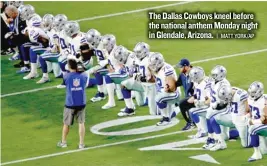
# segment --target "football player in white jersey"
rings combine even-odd
[[[205,76],[205,72],[203,68],[202,68],[198,66],[194,67],[190,70],[189,75],[190,80],[194,83],[194,95],[188,99],[192,100],[195,106],[195,108],[191,108],[189,111],[190,116],[193,121],[196,125],[198,129],[198,132],[191,138],[199,138],[203,137],[207,135],[206,113],[208,106],[209,108],[210,102],[210,94],[211,80],[209,77]]]
[[[138,42],[135,47],[133,51],[136,57],[138,66],[138,72],[133,75],[133,77],[122,82],[123,89],[122,89],[126,106],[125,110],[118,114],[119,116],[122,115],[127,115],[132,113],[134,108],[133,103],[131,96],[131,90],[136,91],[136,94],[139,94],[138,97],[139,95],[140,100],[145,98],[145,97],[141,95],[143,93],[145,93],[145,95],[148,99],[149,113],[152,115],[158,115],[155,99],[156,94],[156,90],[155,81],[148,67],[148,62],[150,54],[150,46],[146,43],[142,42]],[[144,100],[143,103],[139,102],[140,106],[144,104]]]
[[[216,136],[216,141],[215,146],[210,149],[211,151],[215,151],[227,148],[226,143],[224,137],[227,133],[222,134],[221,130],[220,125],[228,127],[235,127],[237,130],[239,134],[241,141],[241,145],[244,147],[249,147],[250,139],[249,135],[248,134],[248,125],[246,120],[245,119],[246,115],[248,112],[249,108],[247,100],[248,96],[248,93],[244,90],[236,87],[232,87],[229,85],[222,85],[219,88],[217,92],[218,94],[218,98],[222,101],[226,103],[228,103],[228,111],[227,113],[219,114],[215,116],[211,119],[211,124]]]
[[[267,94],[264,95],[264,87],[262,83],[257,81],[254,81],[250,86],[248,90],[249,95],[248,102],[250,110],[250,118],[248,118],[249,124],[250,124],[249,129],[249,133],[251,137],[251,146],[253,146],[254,150],[254,152],[252,156],[248,159],[249,162],[258,160],[262,159],[262,154],[267,154]]]
[[[171,122],[172,107],[170,107],[179,101],[180,94],[179,91],[176,86],[177,76],[177,75],[173,66],[165,62],[165,61],[162,54],[157,52],[154,53],[152,53],[149,57],[148,64],[149,70],[151,70],[153,74],[154,79],[156,80],[157,91],[156,98],[155,102],[156,101],[157,105],[160,110],[161,114],[163,117],[160,122],[157,123],[158,126],[162,126],[170,124]]]
[[[41,45],[39,46],[33,46],[31,47],[29,52],[30,56],[31,68],[31,72],[26,76],[22,78],[26,80],[31,79],[38,77],[37,68],[37,63],[38,55],[40,55],[42,54],[49,49],[50,36],[49,35],[46,30],[46,29],[43,28],[43,22],[40,16],[36,14],[30,19],[29,24],[31,24],[31,27],[28,28],[29,36],[31,42],[36,43],[41,43]],[[50,18],[50,24],[52,24],[53,18],[54,17],[49,15],[45,15],[43,21],[45,18],[47,22],[46,16],[50,16],[47,18]]]
[[[94,97],[90,99],[93,102],[97,102],[102,100],[105,99],[104,88],[104,76],[108,73],[108,69],[111,72],[115,71],[114,70],[119,68],[117,63],[113,56],[113,53],[116,47],[116,40],[115,36],[111,34],[108,34],[103,36],[99,44],[97,49],[95,49],[95,56],[97,57],[98,63],[98,64],[89,70],[90,75],[91,74],[94,74],[96,79],[98,91]],[[120,89],[116,88],[116,93],[118,98],[119,97],[118,95],[120,92],[121,94]]]
[[[63,14],[59,14],[55,16],[51,25],[45,29],[50,28],[50,30],[48,33],[50,39],[49,42],[49,47],[50,47],[44,54],[40,55],[39,60],[43,74],[42,78],[36,83],[38,84],[42,84],[50,81],[48,73],[49,72],[48,69],[47,62],[49,62],[58,63],[57,65],[59,65],[59,64],[58,61],[61,54],[59,53],[63,53],[62,46],[59,37],[59,33],[62,31],[63,27],[67,21],[67,17]],[[45,15],[44,18],[44,25],[47,24],[51,24],[51,16],[49,15]],[[62,39],[63,46],[65,46],[65,40],[63,41]],[[57,75],[56,77],[60,78],[63,75]],[[61,71],[62,70],[58,69],[60,72],[61,74]]]
[[[225,104],[221,101],[219,100],[217,92],[219,87],[224,84],[229,85],[230,85],[229,81],[226,79],[226,75],[227,73],[226,68],[220,65],[218,65],[214,67],[211,72],[211,77],[214,81],[215,82],[211,84],[211,90],[210,94],[211,98],[207,100],[211,100],[210,102],[210,106],[207,110],[206,113],[206,117],[208,132],[208,138],[206,142],[203,146],[204,149],[208,149],[212,148],[215,144],[214,135],[213,137],[214,132],[211,124],[210,119],[216,115],[222,113],[227,112],[227,103]],[[225,130],[228,128],[222,127]]]

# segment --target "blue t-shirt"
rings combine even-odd
[[[84,107],[86,104],[86,92],[85,94],[86,85],[88,77],[87,77],[86,73],[85,73],[69,72],[71,73],[67,73],[64,77],[64,81],[66,86],[66,95],[65,106],[70,108],[73,107]]]

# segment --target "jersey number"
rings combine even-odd
[[[98,57],[99,61],[104,60],[104,57],[102,51],[98,50],[96,50],[94,51],[96,56]]]
[[[231,112],[234,112],[236,115],[238,112],[238,106],[237,102],[232,102],[231,105]]]
[[[260,117],[260,112],[259,108],[251,106],[250,104],[249,106],[252,113],[252,115],[254,118],[255,119],[259,119]]]
[[[201,92],[201,90],[200,89],[196,89],[196,92],[197,100],[200,100]]]
[[[140,67],[140,71],[139,71],[142,75],[144,78],[145,74],[145,66],[138,66]]]
[[[65,45],[65,40],[61,38],[60,39],[61,50],[62,49],[68,48],[67,47],[66,43]]]
[[[211,90],[211,94],[212,100],[211,101],[212,103],[216,102],[215,93],[216,95],[215,91]]]
[[[162,83],[161,79],[157,78],[156,77],[157,86],[157,90],[160,91],[162,87]]]

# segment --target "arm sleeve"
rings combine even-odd
[[[182,86],[182,83],[181,74],[180,74],[176,83],[177,88],[178,87]]]

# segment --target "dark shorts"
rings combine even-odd
[[[74,119],[75,116],[77,120],[80,124],[85,122],[85,111],[84,107],[83,109],[71,109],[66,107],[64,108],[63,117],[63,122],[64,124],[69,126],[72,125],[73,125]]]

